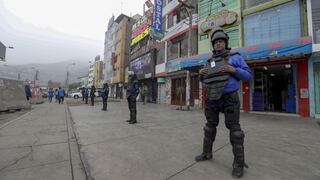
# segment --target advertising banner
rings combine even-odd
[[[134,72],[137,75],[138,79],[144,79],[152,77],[153,70],[153,66],[152,62],[151,53],[147,53],[147,54],[140,57],[130,62],[130,70]]]
[[[156,33],[162,33],[162,12],[163,0],[155,0],[154,3],[154,10],[153,27],[153,32]]]

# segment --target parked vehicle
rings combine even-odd
[[[75,92],[71,94],[71,97],[75,99],[79,99],[78,98],[82,97],[82,96],[81,92]]]

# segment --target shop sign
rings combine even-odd
[[[134,45],[140,41],[144,38],[149,35],[149,28],[147,28],[147,30],[146,28],[144,32],[140,34],[136,37],[133,39],[132,40],[130,45],[133,46]]]
[[[162,12],[163,0],[155,0],[154,3],[154,9],[153,26],[153,32],[157,33],[161,33],[162,31]]]
[[[151,77],[153,72],[153,68],[151,56],[151,53],[146,54],[130,62],[130,70],[134,72],[137,75],[138,79],[142,79],[149,78]]]
[[[206,32],[210,30],[215,27],[221,27],[226,25],[230,25],[236,22],[237,20],[238,15],[237,13],[233,11],[223,10],[214,15],[207,17],[205,21],[202,24],[201,22],[200,28],[202,32]]]
[[[132,36],[131,38],[133,39],[142,33],[148,28],[150,27],[152,23],[151,24],[152,19],[147,16],[144,16],[142,17],[133,25],[132,30]]]

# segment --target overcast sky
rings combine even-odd
[[[63,61],[73,59],[81,59],[86,61],[93,60],[96,55],[103,57],[104,35],[109,19],[113,14],[116,17],[122,13],[129,15],[142,14],[143,10],[143,4],[146,0],[0,0],[0,41],[8,46],[14,46],[13,50],[7,49],[6,60],[8,64],[19,64],[38,63],[45,64]]]
[[[65,33],[97,40],[103,40],[108,20],[113,14],[117,17],[121,12],[129,16],[137,13],[142,14],[144,0],[3,0],[5,8],[25,22],[25,23],[44,28],[50,28]]]

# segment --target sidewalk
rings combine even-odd
[[[0,180],[72,180],[74,179],[79,180],[86,178],[83,170],[78,151],[78,147],[76,143],[71,126],[67,106],[54,103],[50,104],[46,103],[39,105],[34,105],[31,111],[7,123],[0,126]]]
[[[86,172],[90,179],[101,180],[107,179],[114,180],[162,180],[166,179],[179,180],[190,180],[231,179],[231,166],[233,158],[229,138],[229,133],[224,125],[224,119],[221,115],[216,141],[214,145],[214,160],[195,164],[194,157],[202,152],[203,128],[205,121],[204,114],[200,110],[188,111],[177,111],[171,106],[152,104],[142,105],[138,102],[138,124],[130,125],[124,121],[130,116],[125,102],[113,102],[108,105],[108,112],[101,111],[101,104],[94,106],[69,106],[75,130]],[[249,166],[245,171],[244,180],[278,180],[283,179],[302,180],[300,179],[315,180],[320,179],[320,127],[314,119],[271,116],[242,113],[241,117],[242,127],[246,134],[245,143],[246,161]]]

